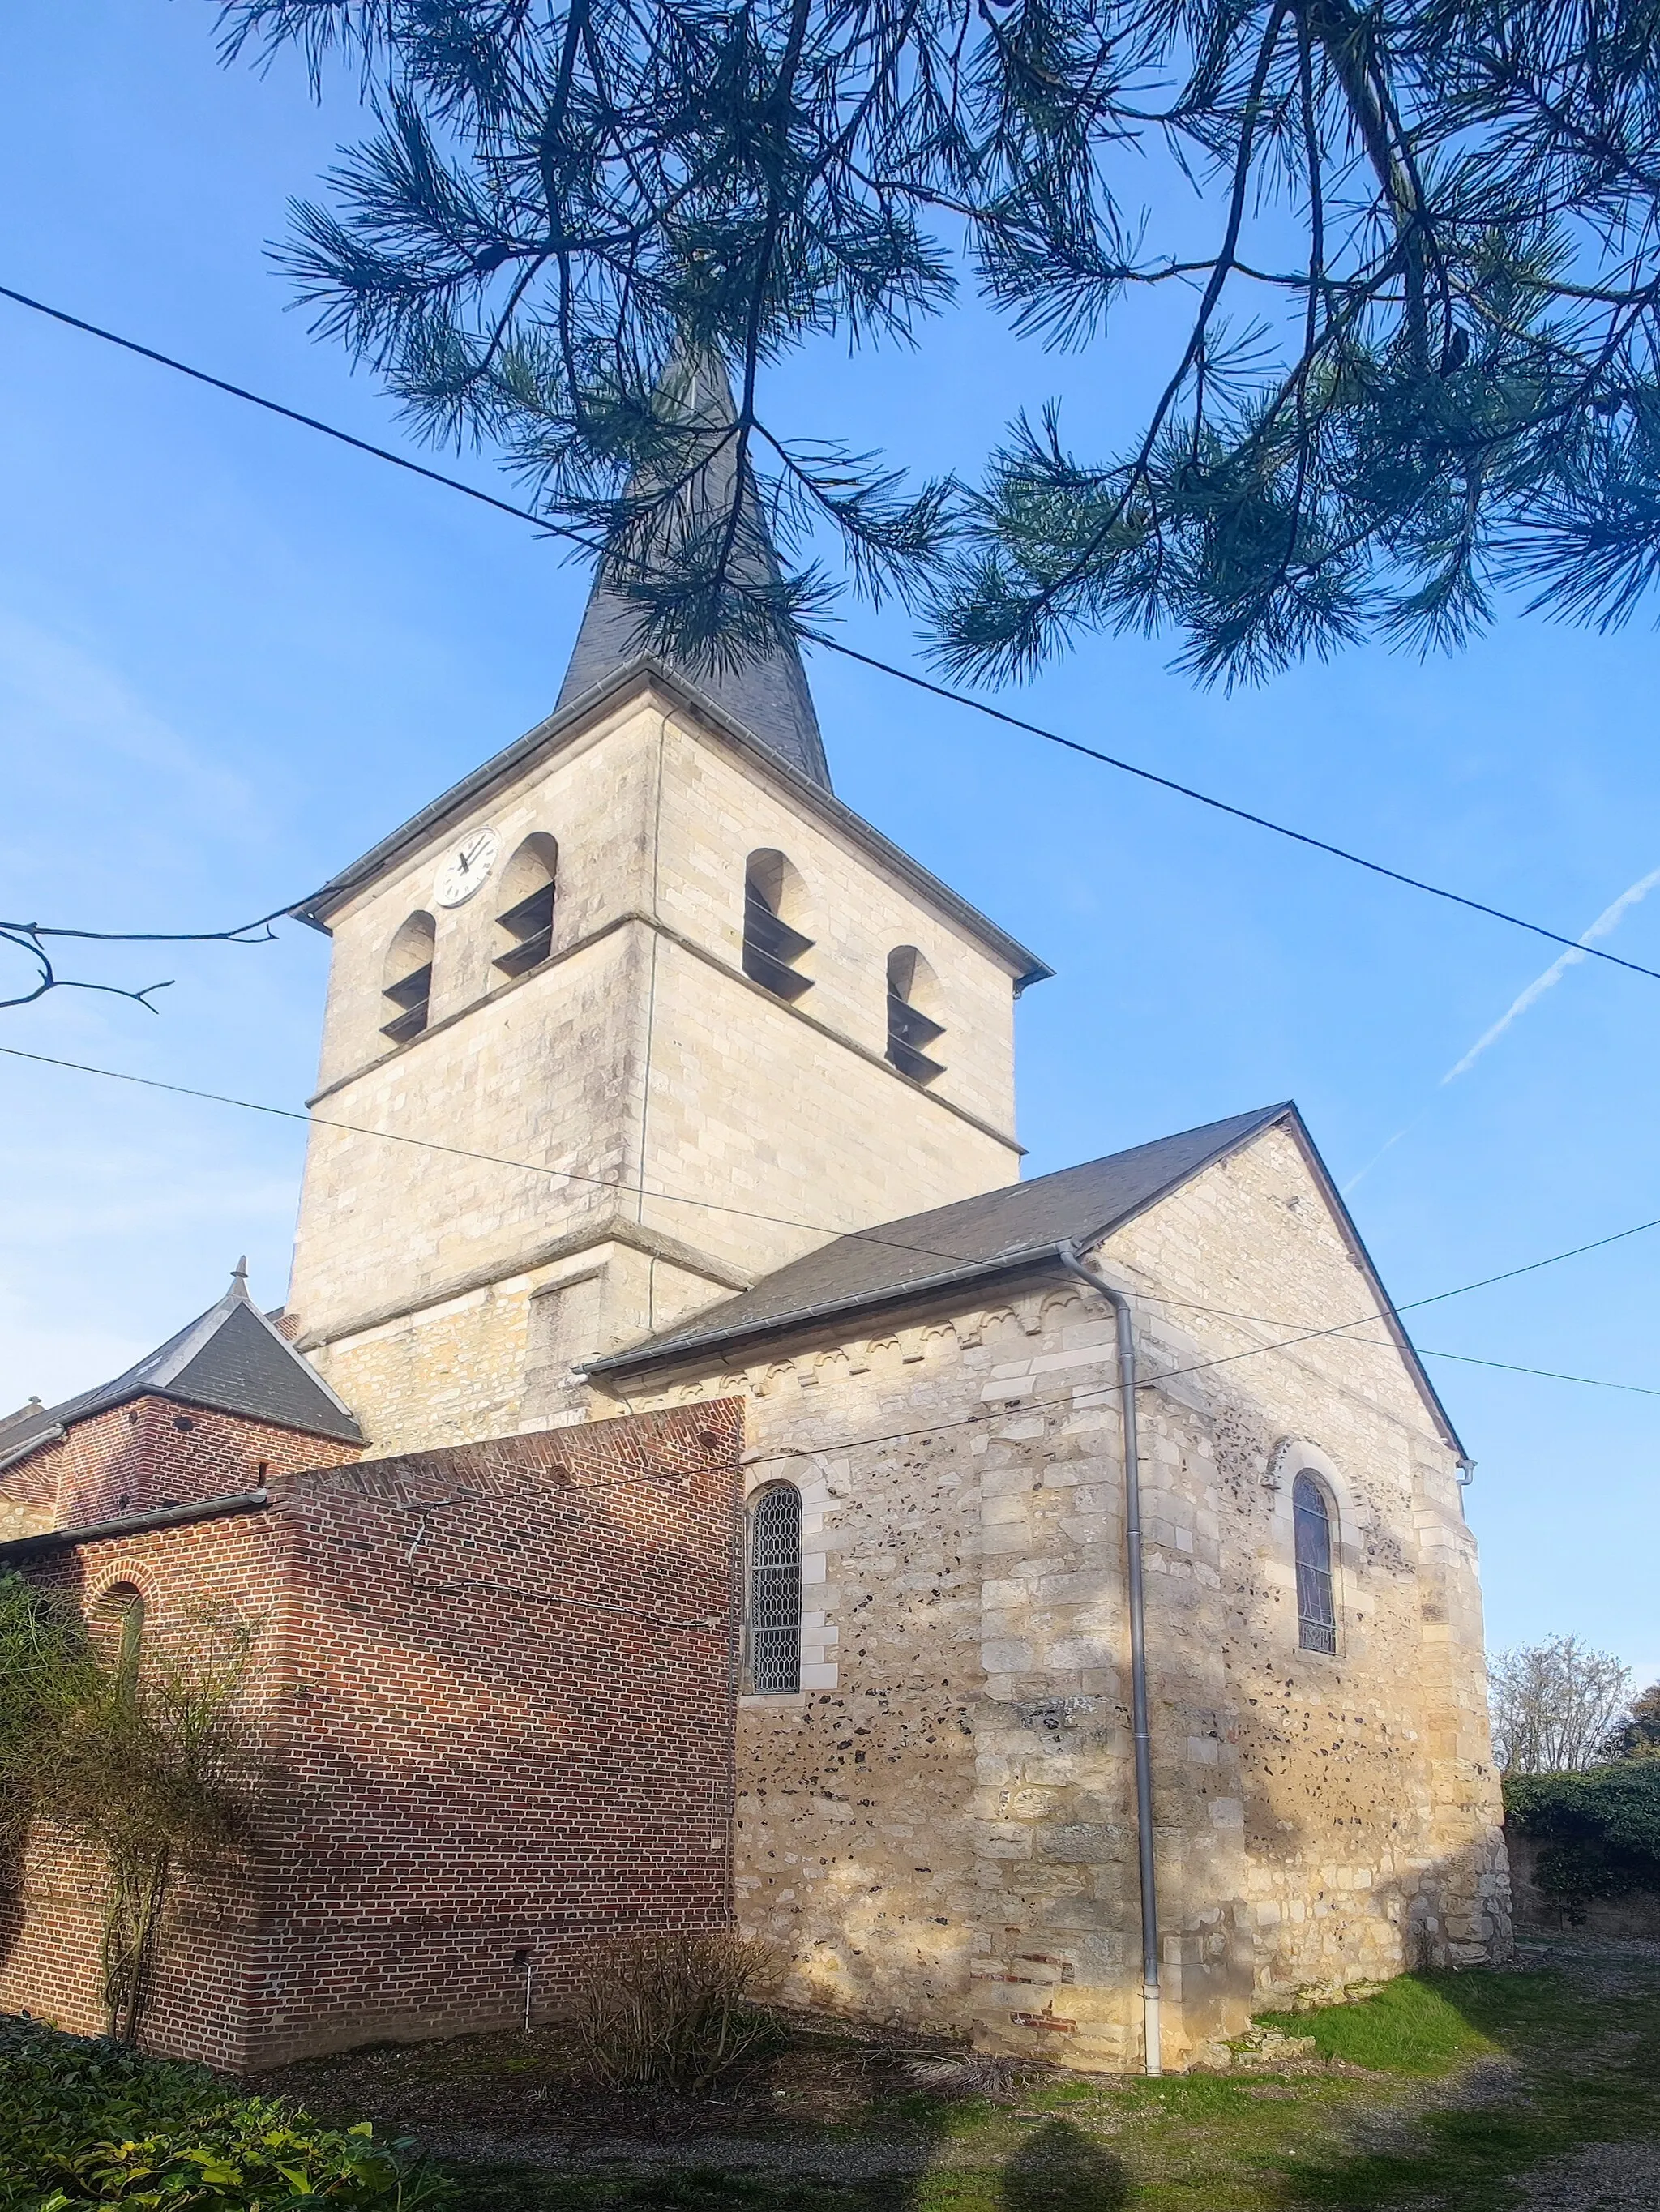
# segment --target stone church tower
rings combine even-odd
[[[570,1365],[660,1330],[840,1232],[1012,1182],[1022,1154],[1014,1134],[1012,1000],[1047,968],[835,798],[801,663],[793,649],[731,677],[698,679],[628,649],[632,617],[601,586],[592,599],[555,713],[343,872],[301,909],[335,948],[289,1301],[306,1350],[382,1449],[423,1449],[545,1424],[571,1411]]]
[[[720,1401],[741,1407],[747,1521],[733,1884],[740,1925],[768,1941],[794,2000],[1094,2067],[1219,2062],[1256,2006],[1401,1971],[1498,1958],[1508,1944],[1507,1879],[1487,1718],[1479,1579],[1461,1497],[1468,1459],[1294,1105],[1275,1103],[1023,1182],[1014,1119],[1012,1000],[1047,969],[835,798],[803,670],[793,651],[713,680],[631,651],[632,617],[601,586],[591,600],[556,712],[324,887],[303,911],[335,947],[286,1328],[383,1456]],[[1138,1647],[1132,1568],[1145,1574],[1145,1643]]]

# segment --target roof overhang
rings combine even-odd
[[[536,758],[570,744],[600,716],[635,699],[654,694],[672,710],[689,715],[717,738],[736,745],[800,802],[902,877],[1008,965],[1017,994],[1055,971],[834,795],[770,750],[760,738],[684,675],[649,654],[640,656],[611,678],[571,702],[465,777],[289,912],[325,934],[332,917],[347,901],[450,822],[490,797]]]
[[[267,1492],[259,1491],[149,1510],[98,1522],[46,1531],[0,1543],[0,1565],[6,1565],[96,1543],[265,1510],[270,1502]]]
[[[636,1376],[654,1368],[702,1367],[732,1352],[822,1326],[835,1318],[883,1310],[893,1311],[940,1293],[1061,1265],[1055,1243],[1046,1243],[859,1297],[825,1301],[823,1304],[660,1346],[648,1343],[592,1361],[584,1371],[595,1377]],[[1194,1164],[1182,1176],[1104,1222],[1082,1228],[1072,1243],[1079,1252],[1094,1249],[1169,1198],[1175,1190],[1256,1142],[1271,1127],[1285,1127],[1296,1144],[1376,1302],[1376,1318],[1386,1325],[1427,1409],[1450,1449],[1462,1461],[1468,1455],[1296,1105],[1288,1102],[1265,1110],[1236,1137]],[[1333,1334],[1375,1316],[1358,1316],[1352,1322],[1333,1325]]]

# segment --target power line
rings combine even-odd
[[[807,1445],[782,1445],[744,1455],[741,1463],[747,1468],[783,1459],[811,1459],[887,1443],[928,1439],[946,1431],[986,1428],[993,1423],[1073,1410],[1070,1400],[1026,1400],[965,1416],[921,1425],[903,1431],[879,1432]],[[1586,1377],[1529,1366],[1420,1348],[1422,1356],[1499,1369],[1505,1372],[1626,1393],[1660,1397],[1660,1389],[1603,1379]],[[1197,1370],[1185,1369],[1147,1378],[1138,1384],[1139,1390],[1156,1389],[1161,1382]],[[1359,1346],[1393,1351],[1399,1349],[1391,1340],[1347,1339]],[[1256,1348],[1264,1352],[1283,1348],[1272,1345]]]
[[[842,642],[814,629],[802,632],[821,648],[1146,783],[1395,883],[1658,981],[1660,971],[1430,881],[1420,878],[1123,759]],[[0,284],[0,297],[149,362],[520,520],[545,534],[565,538],[598,558],[606,550],[588,535],[319,419],[9,287]],[[236,938],[240,930],[193,934],[179,941]]]
[[[810,1231],[973,1267],[976,1262],[960,1253],[884,1237],[879,1231],[840,1229],[727,1205],[721,1201],[649,1190],[644,1187],[449,1145],[404,1133],[386,1131],[149,1077],[0,1045],[0,1054],[245,1110],[593,1187]],[[1182,1376],[1311,1341],[1341,1336],[1358,1344],[1398,1351],[1395,1340],[1347,1337],[1355,1328],[1496,1285],[1660,1227],[1658,1217],[1573,1248],[1453,1288],[1319,1328],[1302,1328],[1290,1337],[1152,1376],[1140,1386],[1146,1389]],[[1413,1346],[1417,1354],[1606,1389],[1660,1396],[1660,1389]],[[1169,1305],[1270,1328],[1295,1327],[1291,1323],[1138,1291],[1134,1295],[1144,1304]],[[897,1440],[906,1435],[928,1433],[927,1427],[865,1441]],[[896,1295],[928,1288],[923,1283],[895,1285]],[[929,1427],[962,1425],[947,1421]]]

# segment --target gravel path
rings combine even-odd
[[[1562,2158],[1548,2161],[1523,2179],[1525,2193],[1519,2203],[1529,2212],[1654,2212],[1660,2204],[1660,2141],[1642,2139],[1624,2142],[1592,2144]]]

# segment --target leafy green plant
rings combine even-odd
[[[658,2084],[687,2094],[701,2094],[772,2035],[771,2022],[749,1998],[764,1960],[761,1947],[728,1932],[648,1935],[607,1945],[595,1952],[581,1982],[574,2026],[584,2070],[609,2087]]]
[[[246,1840],[257,1787],[246,1698],[257,1631],[249,1624],[208,1612],[185,1620],[171,1638],[140,1638],[142,1608],[130,1607],[112,1647],[98,1650],[75,1614],[14,1575],[0,1578],[0,1798],[7,1806],[12,1860],[31,1820],[38,1816],[100,1856],[108,1870],[100,1943],[101,1981],[111,2033],[136,2040],[150,1989],[165,1905],[179,1872],[209,1870]]]
[[[288,2212],[288,2207],[328,2205],[350,2212],[410,2212],[448,2194],[448,2185],[414,2155],[407,2142],[377,2142],[368,2123],[343,2130],[324,2127],[288,2101],[249,2095],[202,2067],[149,2061],[122,2044],[69,2037],[28,2021],[0,2022],[0,2212],[103,2212],[110,2207],[167,2208],[168,2212]]]
[[[83,1625],[70,1608],[41,1592],[15,1572],[0,1573],[0,1853],[4,1878],[15,1879],[16,1853],[38,1802],[45,1756],[70,1713],[96,1692],[98,1672]]]
[[[1646,1888],[1660,1890],[1660,1760],[1636,1758],[1575,1772],[1506,1778],[1504,1786],[1507,1822],[1512,1831],[1543,1844],[1535,1866],[1536,1885],[1572,1915],[1581,1915],[1587,1901]]]

